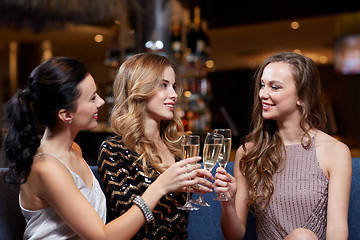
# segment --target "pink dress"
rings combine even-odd
[[[269,206],[262,211],[255,212],[256,219],[257,235],[258,239],[267,240],[283,239],[292,231],[297,228],[305,228],[314,232],[319,240],[325,239],[326,235],[327,208],[328,196],[328,180],[319,165],[315,149],[315,138],[314,136],[310,149],[304,149],[301,144],[286,146],[287,159],[284,168],[280,168],[278,173],[273,176],[274,186],[274,193],[271,198]]]

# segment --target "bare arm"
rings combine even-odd
[[[352,168],[352,161],[351,154],[347,146],[340,142],[337,141],[327,147],[328,151],[327,157],[328,161],[326,163],[326,169],[328,169],[329,179],[329,186],[327,216],[327,226],[326,239],[330,240],[334,239],[335,240],[348,239],[348,210],[351,186]]]
[[[49,204],[70,227],[83,239],[130,239],[139,229],[143,224],[145,220],[143,213],[136,205],[132,206],[129,210],[118,218],[105,225],[94,209],[78,189],[70,172],[59,161],[52,159],[47,159],[43,161],[39,161],[33,166],[31,183],[38,191],[37,195]],[[151,210],[153,209],[164,194],[171,192],[186,185],[192,185],[200,181],[196,176],[198,171],[192,171],[188,173],[185,164],[197,162],[199,159],[195,157],[178,162],[172,165],[169,169],[159,176],[157,180],[149,186],[142,196],[145,201]],[[191,170],[200,168],[200,164],[190,166]]]
[[[243,150],[240,146],[236,154],[234,166],[234,177],[226,173],[224,169],[218,168],[216,176],[215,187],[215,192],[226,192],[228,198],[233,198],[227,202],[222,202],[222,210],[221,225],[223,233],[226,239],[243,239],[245,234],[246,224],[249,209],[247,208],[248,189],[249,191],[247,181],[240,171],[239,163],[241,158],[243,154]]]

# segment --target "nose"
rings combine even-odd
[[[98,97],[97,106],[98,108],[104,105],[105,103],[104,99],[102,99],[99,95]]]
[[[259,94],[259,98],[261,99],[265,99],[269,98],[269,94],[267,89],[266,87],[262,87],[261,89],[260,87]]]
[[[174,88],[171,88],[169,95],[169,98],[174,99],[174,101],[176,101],[178,96]]]

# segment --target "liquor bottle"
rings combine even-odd
[[[104,62],[105,65],[107,66],[114,67],[118,67],[120,64],[120,51],[119,44],[120,46],[119,37],[119,25],[115,22],[111,25],[110,29],[110,33],[111,33],[110,37],[109,46],[107,50],[106,51],[106,56]]]
[[[180,26],[180,22],[179,19],[174,17],[172,20],[171,35],[170,39],[171,45],[171,50],[172,54],[175,59],[181,59],[182,55],[181,36]]]
[[[187,27],[187,38],[186,36],[187,44],[187,51],[190,55],[194,55],[196,50],[196,46],[197,34],[195,28],[195,24],[193,20],[194,13],[192,10],[191,13],[189,17],[191,19],[187,20],[186,19]]]
[[[203,60],[207,60],[207,50],[209,43],[209,38],[207,35],[207,23],[205,19],[201,20],[201,11],[200,7],[196,6],[195,8],[194,6],[194,27],[196,35],[196,43],[195,54]]]
[[[209,58],[209,49],[210,43],[209,38],[207,34],[207,21],[205,20],[201,20],[201,24],[199,28],[197,35],[196,53],[203,61],[207,61]]]

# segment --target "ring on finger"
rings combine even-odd
[[[199,184],[197,182],[195,185],[194,183],[193,189],[198,190],[199,190]]]

